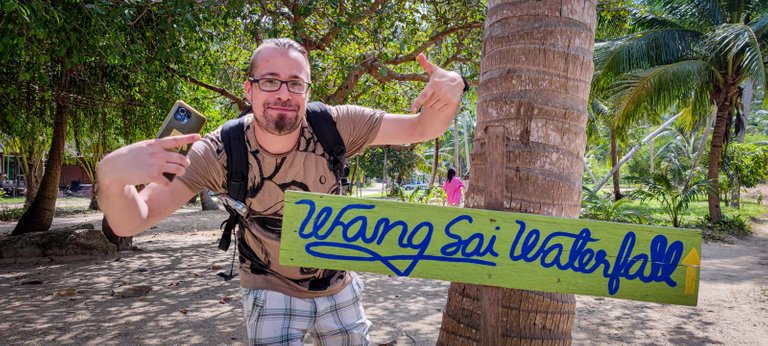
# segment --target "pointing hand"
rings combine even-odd
[[[417,58],[420,65],[430,77],[426,86],[412,104],[411,111],[416,113],[420,108],[423,110],[433,110],[441,112],[457,107],[462,95],[464,86],[463,80],[459,74],[455,72],[445,70],[435,65],[426,58],[423,54],[419,54]]]

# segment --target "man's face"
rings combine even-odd
[[[244,84],[247,99],[251,102],[255,121],[259,127],[269,133],[276,135],[287,135],[300,127],[309,95],[308,93],[302,94],[294,93],[288,90],[288,85],[283,83],[277,91],[264,91],[260,89],[258,84],[247,81]],[[284,81],[300,80],[304,82],[310,82],[310,69],[307,61],[299,52],[272,47],[268,47],[259,52],[256,68],[252,73],[250,77],[258,79],[272,78]]]

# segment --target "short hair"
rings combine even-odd
[[[263,41],[254,51],[252,55],[248,72],[248,76],[252,76],[253,72],[256,68],[258,58],[262,49],[271,47],[286,50],[293,50],[300,53],[306,60],[309,66],[309,56],[307,50],[301,45],[297,42],[291,39],[287,38],[278,38],[274,39],[268,39]]]

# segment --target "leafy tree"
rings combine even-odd
[[[17,225],[14,234],[48,229],[52,219],[65,143],[68,139],[88,167],[101,155],[122,145],[153,136],[174,100],[182,98],[203,112],[210,119],[204,131],[211,131],[246,105],[240,93],[252,50],[264,37],[293,37],[309,48],[314,73],[313,98],[335,103],[351,102],[405,113],[422,86],[408,82],[428,80],[413,60],[420,53],[428,53],[432,60],[447,68],[464,69],[471,81],[476,72],[484,7],[477,1],[444,4],[403,1],[388,5],[379,0],[368,3],[337,1],[302,2],[270,1],[248,4],[239,1],[215,2],[67,2],[59,6],[43,0],[5,1],[0,16],[0,99],[9,104],[0,111],[1,131],[9,137],[35,140],[20,130],[40,118],[40,125],[33,133],[50,133],[51,144],[47,156],[47,166],[40,185],[41,194],[35,198]],[[88,132],[108,136],[108,141],[85,139]]]
[[[768,178],[768,151],[765,147],[747,143],[733,143],[728,146],[723,163],[723,169],[725,172],[725,181],[727,186],[733,186],[736,179],[740,182],[741,187],[751,188]],[[740,194],[730,202],[734,206],[739,207],[740,203]]]
[[[56,7],[46,1],[33,1],[22,3],[10,1],[4,4],[0,30],[3,38],[0,48],[0,98],[10,105],[0,110],[0,122],[4,124],[36,124],[26,119],[41,118],[36,133],[45,134],[53,128],[45,173],[41,181],[40,190],[20,220],[13,234],[46,230],[50,225],[58,189],[60,169],[70,121],[79,120],[78,127],[94,114],[107,116],[108,120],[100,123],[117,126],[119,135],[111,148],[151,136],[163,120],[156,114],[163,114],[175,98],[184,93],[184,87],[168,78],[167,67],[169,57],[184,56],[173,50],[180,45],[167,42],[162,46],[172,48],[166,56],[151,45],[156,42],[150,39],[170,26],[177,28],[191,28],[198,18],[191,16],[168,17],[167,8],[147,6],[144,12],[138,11],[143,6],[132,3],[90,3],[68,2]],[[11,138],[37,138],[24,136],[23,126],[4,126],[2,131]],[[105,127],[94,126],[95,133],[109,133]],[[153,20],[154,25],[142,26],[147,20]],[[166,40],[176,35],[160,35]],[[102,144],[96,152],[106,150]],[[153,17],[144,13],[161,14]],[[215,11],[199,11],[203,13],[215,13]],[[163,62],[158,57],[167,58]]]

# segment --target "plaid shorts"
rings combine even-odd
[[[244,315],[250,345],[303,345],[306,332],[310,334],[315,345],[368,345],[368,330],[371,324],[365,315],[361,302],[361,295],[364,289],[362,281],[352,272],[352,283],[339,292],[330,296],[304,299],[292,297],[274,291],[242,288]]]

